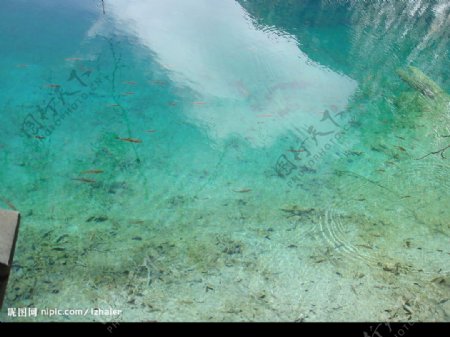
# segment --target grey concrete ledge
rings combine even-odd
[[[13,260],[14,253],[18,232],[20,220],[20,215],[17,211],[0,210],[0,309],[2,306],[5,294],[8,280]]]

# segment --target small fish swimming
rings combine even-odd
[[[293,149],[289,149],[288,152],[298,153],[305,152],[305,150],[303,149],[299,149],[297,150]]]
[[[118,137],[117,139],[125,142],[136,143],[142,143],[142,140],[135,138],[122,138]]]
[[[233,190],[233,192],[240,193],[247,193],[252,191],[252,189],[246,188],[245,189],[235,190]]]
[[[137,219],[135,220],[130,220],[129,223],[132,224],[143,224],[146,222],[143,220]]]
[[[197,101],[192,103],[195,105],[204,105],[208,103],[201,101]]]
[[[124,92],[123,95],[133,95],[136,93],[134,92]]]
[[[104,172],[103,170],[95,169],[91,170],[88,170],[80,172],[82,174],[100,174]]]
[[[16,67],[22,68],[26,68],[29,66],[26,64],[17,64]]]
[[[349,151],[348,154],[356,156],[360,156],[364,154],[364,152],[360,151]]]
[[[41,140],[46,138],[43,136],[35,135],[34,138]]]
[[[50,88],[58,88],[62,86],[58,84],[49,83],[51,84],[47,84],[46,86]]]
[[[161,86],[163,86],[167,84],[167,82],[159,80],[154,80],[150,81],[150,83]]]
[[[122,83],[130,85],[136,85],[137,83],[138,82],[130,81],[125,81]]]
[[[260,114],[256,116],[259,118],[269,118],[274,116],[271,114]]]
[[[400,151],[405,152],[406,152],[406,149],[400,146],[396,146],[396,149],[397,147]]]
[[[117,104],[109,104],[108,107],[118,107],[121,105]]]
[[[92,179],[84,178],[72,178],[72,180],[79,181],[85,183],[96,183],[97,181]]]
[[[154,129],[149,129],[151,130],[145,130],[145,132],[150,133],[154,133],[158,131]]]
[[[81,58],[73,57],[68,57],[70,58],[65,58],[65,61],[78,61],[82,60]]]

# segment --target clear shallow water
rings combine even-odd
[[[113,308],[124,310],[118,320],[230,320],[333,321],[364,320],[449,320],[449,164],[445,150],[449,137],[449,69],[448,2],[440,1],[339,3],[330,1],[300,1],[294,4],[274,1],[171,1],[106,1],[104,16],[99,2],[3,1],[0,14],[1,128],[0,207],[20,209],[23,221],[6,307]],[[22,320],[111,320],[107,317],[40,316]],[[13,320],[5,310],[2,319]],[[397,70],[406,71],[403,81]]]

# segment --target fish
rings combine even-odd
[[[52,250],[57,251],[64,251],[65,249],[66,248],[58,247],[54,247],[56,248],[52,248]]]
[[[133,95],[136,93],[134,92],[124,92],[123,95]]]
[[[64,234],[60,236],[55,242],[55,243],[59,243],[60,242],[66,238],[70,236],[68,234]]]
[[[72,180],[79,181],[85,183],[96,183],[97,181],[92,179],[84,178],[72,178]]]
[[[17,64],[16,67],[22,68],[26,68],[29,66],[26,64]]]
[[[121,105],[117,104],[109,104],[108,107],[118,107]]]
[[[130,81],[125,81],[122,83],[130,85],[136,85],[137,83],[138,82]]]
[[[157,132],[157,130],[151,129],[149,130],[145,130],[145,132],[149,133],[153,133]]]
[[[296,150],[292,149],[289,149],[288,152],[298,153],[303,152],[305,152],[305,150],[303,149]]]
[[[405,152],[406,152],[406,149],[400,146],[396,146],[400,151]]]
[[[197,101],[192,103],[195,105],[203,105],[207,103],[202,101],[201,101]]]
[[[348,153],[351,155],[360,156],[364,154],[364,152],[360,151],[349,151]]]
[[[100,174],[104,172],[103,170],[95,169],[91,169],[93,170],[88,170],[80,172],[82,174]]]
[[[62,86],[58,84],[49,83],[51,84],[47,84],[46,86],[50,88],[58,88]]]
[[[68,57],[70,58],[65,58],[65,61],[78,61],[82,60],[81,58],[73,57]]]
[[[122,138],[118,137],[117,139],[125,142],[136,143],[142,143],[142,140],[135,138]]]
[[[132,224],[143,224],[146,222],[143,220],[135,219],[137,220],[130,220],[129,223]]]
[[[297,216],[301,217],[305,216],[309,216],[313,215],[316,211],[315,208],[301,208],[296,205],[292,205],[294,206],[290,206],[279,209],[282,211],[291,214],[287,217]]]
[[[235,190],[233,190],[233,192],[240,193],[247,193],[252,191],[252,189],[246,188],[245,189]]]
[[[15,211],[17,211],[17,209],[13,203],[12,205],[12,202],[4,197],[0,196],[0,201],[1,201],[5,204],[11,209]]]
[[[171,106],[175,106],[178,104],[175,102],[169,102],[168,104]]]
[[[149,82],[156,85],[158,85],[162,86],[167,84],[167,82],[159,80],[153,80]]]
[[[371,245],[367,244],[358,244],[355,246],[357,246],[369,249],[373,249],[373,247]]]
[[[260,114],[256,116],[259,118],[266,118],[273,117],[273,115],[271,114]]]
[[[34,138],[41,140],[46,138],[43,136],[35,135]]]

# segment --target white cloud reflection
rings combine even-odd
[[[107,13],[114,18],[116,28],[135,37],[156,56],[158,62],[168,69],[169,76],[176,85],[187,86],[198,94],[192,101],[205,101],[205,105],[194,105],[186,112],[189,118],[198,125],[207,129],[208,133],[217,140],[223,139],[233,134],[242,136],[254,146],[271,145],[276,139],[294,126],[300,128],[313,124],[317,126],[325,109],[335,112],[345,109],[348,99],[355,91],[357,83],[348,77],[330,70],[312,61],[301,51],[295,38],[273,28],[256,26],[242,7],[232,0],[116,0],[108,3]],[[104,34],[101,23],[97,23],[91,30],[90,34]]]

